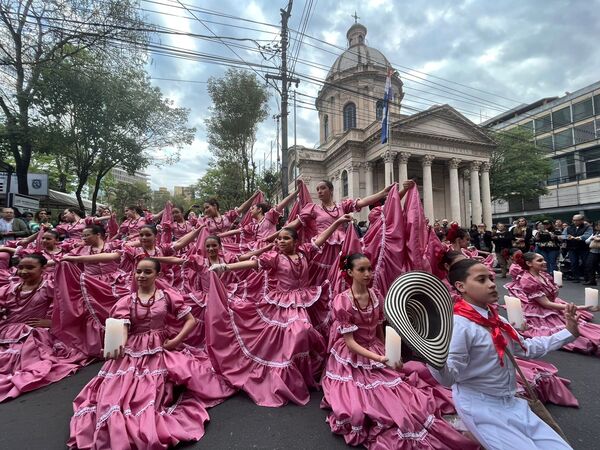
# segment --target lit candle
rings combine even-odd
[[[555,284],[559,286],[560,287],[562,287],[563,283],[562,274],[563,276],[562,272],[558,271],[554,271],[553,274]]]
[[[585,288],[585,306],[589,306],[596,307],[598,306],[598,291],[597,289],[589,288]]]
[[[401,338],[395,330],[391,326],[386,326],[385,341],[385,354],[388,359],[387,365],[393,368],[396,364],[401,362]]]
[[[105,325],[104,356],[113,355],[115,351],[118,351],[120,347],[125,344],[125,325],[123,319],[107,318]]]
[[[504,296],[504,299],[507,310],[508,321],[517,329],[521,329],[525,320],[520,299],[516,297]]]

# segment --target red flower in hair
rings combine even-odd
[[[459,227],[458,223],[454,222],[450,225],[450,226],[446,236],[447,241],[452,242],[456,240],[458,233]]]

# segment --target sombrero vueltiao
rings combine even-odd
[[[388,322],[398,333],[402,337],[402,342],[408,345],[416,357],[438,369],[442,368],[448,356],[450,341],[452,335],[453,315],[453,302],[447,288],[440,280],[430,273],[419,271],[414,271],[403,274],[394,281],[387,292],[384,307],[384,314]]]

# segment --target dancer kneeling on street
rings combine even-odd
[[[452,266],[449,275],[450,282],[460,293],[462,298],[456,302],[454,309],[454,325],[448,360],[442,369],[429,368],[433,376],[441,383],[452,388],[456,409],[464,424],[486,449],[567,449],[572,448],[530,409],[526,400],[516,397],[516,380],[515,369],[506,352],[510,351],[519,356],[538,358],[571,342],[579,335],[577,307],[571,303],[564,311],[566,328],[553,335],[528,339],[521,338],[513,327],[489,306],[498,300],[498,294],[488,269],[482,264],[472,260],[463,260]]]

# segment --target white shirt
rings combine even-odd
[[[7,232],[12,232],[12,226],[14,219],[10,219],[12,220],[10,222],[5,220],[4,218],[0,218],[0,234],[9,233]],[[0,237],[0,244],[3,244],[15,238],[13,237]]]
[[[445,366],[440,370],[429,367],[432,376],[440,383],[449,387],[453,385],[461,390],[469,390],[495,396],[513,396],[516,392],[516,371],[508,357],[504,354],[504,366],[500,365],[498,354],[492,340],[491,332],[486,328],[458,315],[454,315],[454,323],[448,358]],[[551,351],[556,350],[576,339],[568,330],[564,329],[550,336],[527,339],[520,338],[525,351],[504,333],[510,349],[515,356],[524,356],[528,358],[539,358]],[[483,317],[488,318],[488,310],[471,305]],[[508,323],[504,318],[500,317],[504,322]]]

